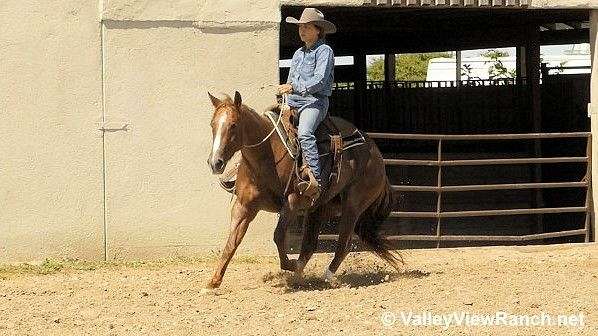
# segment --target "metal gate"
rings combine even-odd
[[[432,212],[395,211],[391,213],[391,218],[436,218],[436,235],[394,235],[384,237],[389,240],[436,241],[438,247],[442,241],[484,241],[507,242],[523,242],[557,237],[584,236],[587,243],[590,239],[591,197],[590,191],[591,181],[591,133],[583,132],[575,133],[540,133],[518,134],[454,135],[399,134],[381,133],[368,133],[372,139],[427,141],[433,140],[437,142],[437,160],[427,160],[385,159],[385,165],[433,166],[437,168],[437,184],[433,186],[413,185],[392,185],[393,190],[403,192],[425,192],[436,193],[437,199],[436,211]],[[469,191],[481,191],[535,189],[548,189],[550,188],[582,188],[586,189],[584,206],[548,207],[511,209],[499,209],[471,211],[443,211],[443,194]],[[554,182],[540,182],[475,185],[443,185],[443,167],[460,166],[520,165],[529,164],[537,165],[553,163],[586,163],[586,177],[576,181]],[[443,219],[454,218],[498,216],[514,215],[555,214],[559,213],[585,213],[585,221],[584,228],[554,232],[543,232],[526,235],[501,235],[497,236],[483,235],[443,235]],[[566,139],[581,138],[586,140],[586,156],[535,157],[525,158],[508,158],[457,160],[444,160],[443,155],[443,144],[448,142],[497,140],[517,140]],[[320,240],[336,240],[338,235],[321,235]]]

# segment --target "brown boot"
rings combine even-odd
[[[307,173],[308,175],[309,181],[302,181],[297,184],[297,188],[300,194],[309,198],[312,200],[312,205],[317,201],[320,195],[321,191],[321,187],[312,172],[311,169],[307,169]]]

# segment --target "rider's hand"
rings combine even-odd
[[[292,93],[293,89],[291,84],[282,84],[278,86],[278,90],[279,94]]]

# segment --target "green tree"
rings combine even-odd
[[[401,81],[426,81],[428,64],[431,59],[440,57],[447,58],[451,57],[451,53],[418,53],[416,54],[411,54],[397,55],[396,59],[395,74],[396,80]],[[384,80],[384,58],[376,58],[370,65],[367,70],[368,80],[379,81]]]
[[[502,57],[508,57],[509,55],[509,53],[505,51],[499,51],[494,49],[490,49],[490,50],[484,52],[480,54],[480,56],[489,58],[494,59]]]
[[[490,61],[485,61],[484,64],[489,63],[493,63],[488,70],[489,76],[490,79],[499,78],[516,78],[516,70],[514,69],[509,70],[503,63],[500,59],[502,57],[507,57],[509,56],[508,52],[503,52],[492,49],[479,55],[490,59]]]
[[[464,77],[469,80],[471,77],[473,70],[472,66],[469,64],[463,64],[461,68],[461,76]]]
[[[374,59],[374,61],[368,66],[367,71],[367,79],[373,81],[379,81],[384,80],[384,58],[380,57],[378,57]]]

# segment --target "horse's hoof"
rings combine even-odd
[[[211,288],[202,288],[199,293],[201,294],[199,295],[208,295],[214,293],[215,289]]]
[[[296,273],[299,269],[302,274],[302,271],[305,265],[299,261],[295,259],[293,260],[289,260],[283,263],[281,263],[281,269],[284,270]]]
[[[283,265],[281,265],[281,269],[284,270],[294,272],[296,276],[297,275],[302,277],[303,275],[303,271],[305,267],[305,262],[303,262],[299,260],[293,259],[295,260],[289,260]]]
[[[286,271],[294,272],[296,268],[296,261],[294,260],[288,260],[285,262],[281,262],[281,266],[280,264],[281,270]]]
[[[304,269],[305,265],[304,263],[300,261],[296,261],[296,267],[294,271],[296,277],[302,278],[304,274]]]
[[[221,283],[221,281],[217,281],[211,280],[206,286],[205,290],[210,290],[215,289],[219,287]]]
[[[327,268],[324,274],[324,281],[328,283],[333,283],[335,279],[334,274],[331,270]]]

